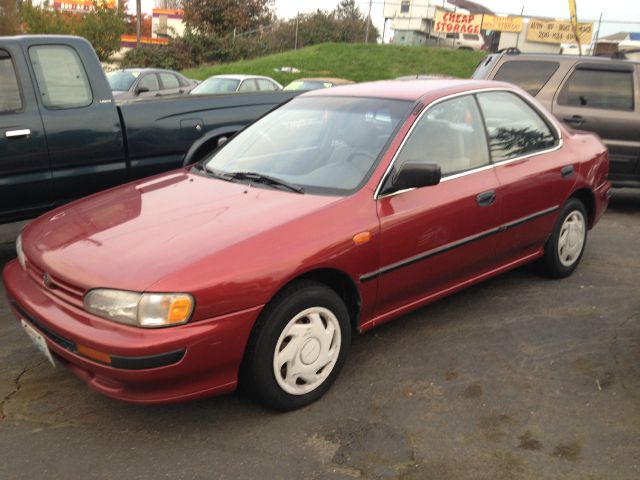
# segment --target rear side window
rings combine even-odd
[[[632,72],[616,71],[588,70],[576,69],[563,87],[558,97],[558,103],[562,105],[582,107],[630,111],[634,109]]]
[[[262,79],[258,79],[257,81],[259,87],[261,91],[274,91],[278,89],[278,88],[275,84],[268,80]]]
[[[22,102],[18,83],[12,60],[8,53],[4,50],[0,50],[0,114],[18,111],[22,109]]]
[[[533,96],[537,94],[559,68],[559,62],[541,61],[507,61],[502,65],[494,76],[494,80],[510,82],[519,86]]]
[[[90,105],[94,99],[85,70],[77,53],[70,47],[62,45],[44,45],[31,47],[28,52],[35,74],[41,100],[44,106],[50,109],[65,109],[82,107]]]
[[[258,90],[258,88],[255,82],[255,80],[244,80],[237,91],[242,92],[254,92]]]
[[[498,162],[526,155],[547,149],[555,145],[558,140],[541,116],[521,98],[513,93],[505,92],[488,92],[477,95],[485,120],[492,160]]]

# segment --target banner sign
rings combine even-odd
[[[479,34],[480,32],[482,20],[482,15],[461,14],[447,11],[437,10],[436,15],[435,28],[435,32],[470,34]]]
[[[530,19],[527,35],[527,40],[532,42],[553,43],[559,44],[564,43],[572,44],[575,43],[576,38],[570,21],[563,21],[559,20],[553,21],[549,21],[534,19]],[[593,28],[593,23],[578,23],[578,32],[581,44],[591,44]]]
[[[496,16],[484,13],[482,21],[482,30],[488,30],[505,32],[516,33],[521,32],[523,23],[522,17]]]
[[[53,3],[54,9],[58,10],[71,11],[82,11],[87,12],[93,10],[93,4],[92,0],[55,0]],[[116,8],[116,0],[104,0],[98,3],[103,3],[109,8]]]

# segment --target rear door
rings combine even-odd
[[[574,170],[577,166],[573,153],[562,147],[561,133],[551,120],[521,96],[513,92],[503,91],[477,93],[477,97],[484,117],[491,154],[500,185],[498,195],[502,201],[501,239],[500,248],[510,260],[517,261],[528,255],[536,255],[551,231],[558,211],[572,190],[576,177]]]
[[[44,130],[30,78],[21,50],[17,47],[7,46],[4,48],[0,47],[0,221],[7,221],[48,206],[52,203],[51,171]]]
[[[583,62],[576,65],[575,69],[570,73],[559,90],[553,102],[552,110],[555,116],[573,128],[594,132],[598,134],[609,149],[610,159],[610,178],[614,184],[622,185],[626,182],[635,182],[636,186],[640,186],[640,100],[638,92],[638,78],[634,71],[634,64],[596,63]]]
[[[184,93],[184,88],[182,87],[178,78],[175,74],[168,72],[159,72],[158,75],[160,80],[161,86],[161,95],[168,95],[179,94]]]

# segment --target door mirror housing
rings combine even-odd
[[[139,95],[142,93],[146,93],[150,91],[147,87],[137,87],[135,91],[136,96],[137,95]]]
[[[418,188],[440,184],[441,176],[441,169],[439,165],[432,163],[413,162],[409,161],[402,165],[399,171],[393,176],[392,183],[393,188],[397,190],[401,190],[413,188]]]

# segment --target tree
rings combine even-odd
[[[203,34],[222,36],[228,35],[236,29],[240,32],[252,30],[268,25],[275,19],[271,9],[274,0],[189,0],[184,3],[184,19],[187,27]]]
[[[18,12],[18,6],[15,0],[0,0],[0,36],[7,35],[13,35],[19,32],[19,24],[20,24]]]
[[[347,20],[354,21],[363,21],[363,17],[361,13],[357,7],[355,0],[341,0],[337,6],[334,12],[337,19],[341,21]]]
[[[29,2],[24,2],[21,7],[21,14],[27,32],[33,34],[70,34],[85,37],[93,46],[100,60],[105,60],[120,48],[120,35],[125,32],[125,5],[121,4],[116,8],[109,8],[106,3],[94,0],[92,10],[86,13],[78,13],[54,11],[48,9],[48,1],[39,6],[35,6]]]

